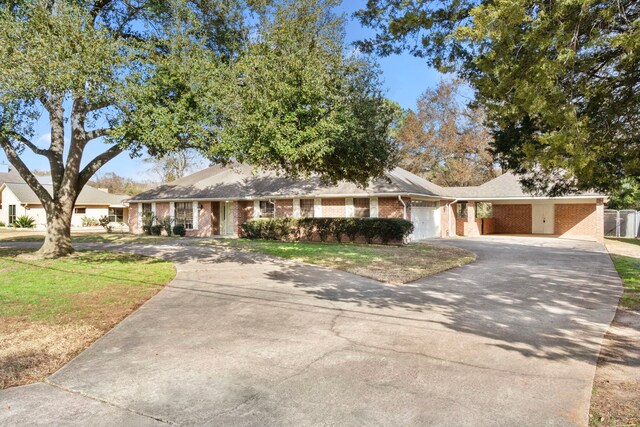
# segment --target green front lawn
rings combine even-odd
[[[0,249],[0,356],[0,389],[36,381],[52,373],[156,293],[175,276],[175,269],[172,264],[161,260],[135,255],[95,251],[79,252],[67,258],[52,260],[35,260],[16,256],[29,251]]]
[[[611,254],[615,267],[623,281],[624,287],[624,291],[620,301],[620,305],[625,308],[635,310],[640,310],[640,259],[621,255]]]
[[[212,244],[227,245],[236,249],[252,251],[336,269],[372,278],[387,283],[400,284],[409,282],[475,261],[474,253],[459,248],[441,245],[414,244],[403,246],[395,246],[348,244],[268,241],[237,239],[229,239],[222,241],[213,241]]]

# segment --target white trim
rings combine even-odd
[[[370,217],[373,218],[378,218],[379,214],[378,197],[371,197],[370,200]]]
[[[193,230],[198,230],[199,224],[199,212],[198,205],[199,203],[193,200],[192,205],[192,213],[193,217],[192,220]]]
[[[319,218],[323,217],[322,216],[322,199],[320,198],[314,198],[314,217]]]
[[[253,218],[258,218],[261,216],[260,201],[261,200],[254,200]]]
[[[353,199],[352,197],[349,197],[345,198],[345,217],[349,218],[354,217],[354,212]]]
[[[138,203],[137,206],[137,217],[138,215],[137,224],[138,228],[142,229],[142,212],[143,206],[142,208],[142,203]]]
[[[293,201],[293,217],[296,218],[300,218],[301,215],[300,200],[299,198],[294,198]]]
[[[175,218],[175,202],[171,201],[169,203],[169,216],[171,219]]]
[[[155,218],[156,216],[156,202],[152,202],[152,214]]]

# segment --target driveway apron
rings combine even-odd
[[[0,391],[0,424],[88,424],[117,424],[247,425],[586,425],[595,367],[602,338],[613,317],[622,285],[604,248],[596,243],[545,238],[488,237],[476,239],[455,239],[430,242],[467,248],[479,256],[475,263],[405,285],[391,286],[347,273],[258,255],[210,247],[155,245],[107,245],[111,248],[164,257],[177,264],[178,274],[173,282],[102,338],[42,384]]]

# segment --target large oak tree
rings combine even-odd
[[[395,163],[394,148],[388,133],[391,119],[370,62],[345,55],[341,20],[329,11],[336,1],[310,0],[35,0],[0,2],[0,143],[8,158],[41,201],[47,215],[47,235],[38,255],[53,258],[71,253],[70,224],[73,207],[82,188],[103,165],[124,151],[136,156],[145,151],[159,157],[176,150],[197,149],[219,163],[238,160],[300,176],[318,173],[327,181],[346,179],[362,184]],[[24,149],[48,159],[53,184],[51,193],[39,183],[23,160]],[[35,140],[38,120],[48,120],[52,140],[48,146],[38,145]],[[93,158],[85,158],[88,144],[105,146],[102,153]]]
[[[636,0],[567,0],[551,1],[529,0],[498,1],[490,0],[368,0],[366,9],[357,13],[361,21],[377,30],[375,37],[360,42],[363,49],[386,55],[406,50],[425,59],[442,71],[455,71],[475,88],[477,101],[485,106],[494,136],[496,158],[506,167],[525,174],[524,184],[552,195],[579,189],[617,190],[624,177],[640,177],[640,3]]]

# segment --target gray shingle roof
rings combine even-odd
[[[304,180],[291,180],[272,171],[254,170],[252,166],[241,164],[236,164],[226,167],[216,165],[167,184],[161,185],[132,197],[131,201],[198,199],[254,199],[272,197],[286,197],[295,196],[318,197],[334,195],[401,194],[411,194],[438,197],[445,193],[443,188],[400,168],[387,172],[384,178],[375,179],[365,190],[349,182],[341,182],[336,185],[324,185],[317,176]]]
[[[89,186],[85,186],[78,197],[75,205],[103,205],[122,206],[123,201],[130,196],[108,193]],[[31,188],[23,181],[21,182],[6,182],[4,183],[22,203],[35,204],[40,204],[41,202]],[[51,194],[53,192],[52,185],[44,185],[45,189]]]
[[[459,199],[472,199],[476,198],[481,199],[535,198],[536,196],[525,192],[520,184],[518,176],[510,172],[507,172],[479,186],[469,187],[445,187],[446,194]],[[571,194],[566,196],[567,198],[579,196],[580,197],[604,197],[603,195],[593,192],[583,192],[578,194]]]

